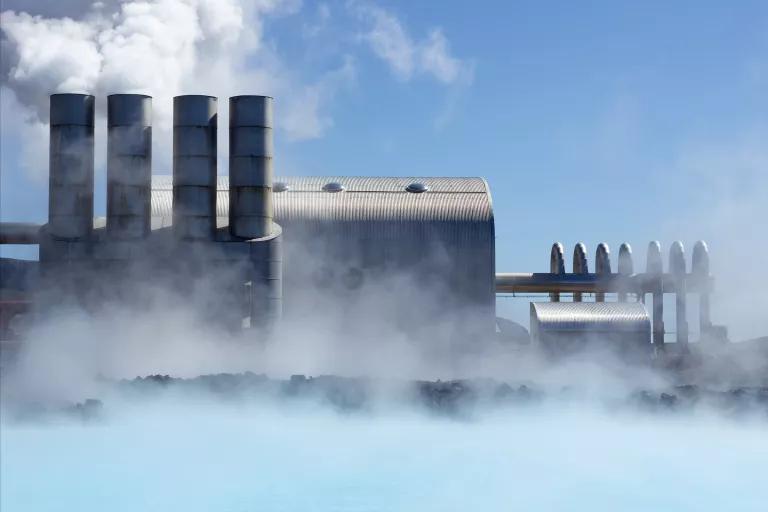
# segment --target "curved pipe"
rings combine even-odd
[[[39,232],[42,226],[34,223],[8,222],[2,222],[0,225],[0,244],[20,244],[25,245],[38,244],[40,236]]]
[[[574,247],[573,260],[573,274],[588,274],[588,263],[586,255],[586,249],[584,244],[580,242]],[[575,292],[573,298],[573,302],[582,302],[582,292]]]
[[[707,244],[703,241],[699,240],[695,244],[693,248],[691,273],[695,275],[704,277],[709,276],[710,268],[709,252]]]
[[[625,276],[632,275],[634,272],[631,246],[627,243],[622,243],[619,250],[618,263],[618,274]],[[618,295],[618,300],[624,303],[627,299],[627,291],[621,291]]]
[[[670,248],[669,259],[669,270],[671,274],[678,276],[685,275],[686,271],[686,267],[683,244],[679,241],[675,241]]]
[[[565,274],[564,256],[563,255],[564,249],[562,244],[558,242],[559,243],[554,243],[551,249],[550,260],[550,273],[561,275]],[[560,296],[558,292],[550,292],[550,302],[559,302]]]
[[[663,350],[664,346],[663,297],[663,285],[662,281],[663,265],[660,243],[657,241],[651,241],[648,246],[646,264],[646,273],[651,276],[649,280],[651,284],[653,320],[653,343],[658,350]]]
[[[706,243],[700,240],[696,242],[693,248],[691,274],[700,280],[705,281],[709,278],[710,270],[709,251]],[[705,290],[700,293],[699,300],[700,300],[699,311],[700,337],[703,338],[707,337],[712,326],[711,321],[709,292]]]
[[[669,259],[669,270],[675,280],[676,328],[676,341],[683,346],[687,346],[688,340],[688,334],[686,296],[686,284],[685,279],[686,267],[683,244],[679,241],[675,241],[670,248]]]
[[[596,257],[595,270],[597,275],[606,275],[611,273],[610,251],[608,245],[605,243],[600,243],[596,250]],[[605,294],[602,292],[598,292],[595,298],[596,302],[605,302]]]

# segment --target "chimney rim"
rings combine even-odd
[[[53,93],[49,95],[50,97],[69,96],[73,96],[86,97],[95,98],[95,96],[91,94],[83,93]]]
[[[191,98],[189,97],[203,98],[212,99],[218,101],[218,97],[216,96],[201,94],[183,94],[181,95],[177,95],[172,98],[175,100],[181,98]]]
[[[274,96],[266,95],[251,94],[249,95],[240,95],[230,96],[229,100],[235,100],[245,98],[259,98],[270,99],[274,100]]]
[[[107,98],[117,97],[124,96],[138,97],[152,99],[154,98],[150,95],[143,94],[125,93],[114,93],[107,95]]]

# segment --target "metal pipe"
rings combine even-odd
[[[565,293],[592,293],[614,291],[618,288],[621,277],[615,274],[606,275],[590,274],[565,274],[561,275],[548,273],[496,273],[496,293],[550,293],[554,292]]]
[[[584,243],[577,243],[574,249],[573,258],[573,274],[588,274],[588,263],[586,255],[586,249]],[[582,302],[582,292],[575,292],[573,298],[573,302]]]
[[[93,230],[94,156],[94,96],[82,94],[52,94],[50,98],[49,201],[49,217],[47,230],[54,239],[77,240],[90,238]]]
[[[107,234],[113,239],[138,239],[146,237],[150,233],[152,134],[151,122],[152,110],[152,97],[138,94],[115,94],[108,96],[107,137],[108,156],[107,167]]]
[[[707,245],[704,241],[697,241],[693,249],[691,274],[703,282],[709,280],[710,270],[709,251]],[[708,289],[703,289],[698,296],[700,301],[699,310],[700,338],[704,339],[709,336],[712,326],[710,308],[710,293]]]
[[[216,228],[217,134],[217,101],[216,97],[197,95],[185,95],[174,97],[173,142],[173,231],[177,238],[193,240],[213,240]]]
[[[657,350],[664,350],[664,329],[663,308],[663,284],[662,280],[663,272],[663,265],[660,245],[658,241],[651,241],[648,247],[646,265],[646,272],[650,277],[649,282],[652,295],[653,327],[653,343]]]
[[[596,253],[596,262],[595,264],[596,274],[601,275],[611,275],[610,249],[606,243],[601,243],[597,246]],[[596,302],[605,302],[605,294],[602,292],[598,292],[595,298]]]
[[[565,274],[565,269],[563,253],[563,245],[559,243],[554,243],[551,249],[550,260],[550,273],[554,274],[563,275]],[[550,292],[550,302],[560,302],[560,296],[558,292]]]
[[[647,293],[674,293],[680,278],[669,274],[634,274],[630,275],[614,274],[568,274],[560,275],[548,273],[496,273],[496,293],[574,293],[619,293],[623,291],[640,295]],[[706,292],[711,289],[712,279],[708,278],[704,281],[690,274],[682,278],[688,291],[696,293]]]
[[[272,98],[267,96],[237,96],[230,98],[229,138],[229,225],[231,234],[238,238],[253,239],[268,236],[272,231],[273,216],[272,193],[273,171]]]
[[[675,279],[676,319],[676,341],[687,350],[688,338],[688,330],[686,304],[686,284],[685,280],[686,268],[683,244],[679,241],[675,241],[670,248],[669,261],[670,272]]]
[[[38,244],[40,236],[39,232],[42,226],[34,223],[6,222],[0,222],[0,244],[22,244],[27,245]]]
[[[631,245],[624,243],[620,245],[618,261],[618,274],[625,276],[631,276],[634,272]],[[619,292],[618,297],[619,302],[625,302],[627,299],[627,291],[626,289]]]

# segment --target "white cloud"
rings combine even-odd
[[[350,71],[341,75],[333,69],[327,77],[321,73],[313,79],[304,80],[285,69],[277,52],[264,40],[263,27],[267,18],[296,12],[301,4],[294,0],[129,0],[95,7],[82,11],[76,19],[4,11],[1,15],[3,35],[3,86],[13,91],[19,102],[32,110],[41,122],[47,119],[48,95],[53,92],[87,92],[101,98],[114,92],[151,94],[154,98],[155,135],[161,139],[170,137],[173,95],[191,93],[212,94],[222,99],[235,94],[268,94],[278,97],[278,109],[292,112],[291,122],[277,125],[293,139],[322,136],[323,128],[330,125],[326,104],[319,101],[307,102],[307,91],[318,90],[318,98],[331,98],[330,84],[343,86],[339,77],[351,76]],[[46,12],[33,1],[29,7],[35,12]],[[226,108],[219,107],[226,122]],[[348,61],[343,68],[353,66]]]
[[[415,67],[415,55],[417,51],[415,44],[395,16],[380,8],[368,5],[360,11],[373,23],[371,29],[364,35],[364,39],[369,43],[374,53],[389,64],[392,70],[399,78],[407,80],[412,77]]]
[[[440,29],[434,29],[431,33],[421,49],[420,55],[421,65],[424,70],[432,74],[440,81],[447,84],[455,82],[461,73],[463,62],[450,55],[447,39]]]
[[[408,81],[418,74],[430,75],[444,85],[471,81],[472,65],[451,55],[449,42],[442,30],[438,28],[432,29],[425,39],[419,41],[414,39],[395,15],[371,3],[351,2],[352,9],[360,18],[370,25],[361,38],[368,43],[372,51],[389,65],[395,76],[404,81]]]
[[[100,2],[65,0],[53,3],[42,0],[12,0],[3,4],[16,9],[0,12],[2,62],[0,68],[2,91],[9,100],[0,122],[2,130],[25,130],[23,140],[39,140],[48,118],[48,96],[55,92],[81,92],[97,95],[97,115],[103,118],[106,95],[114,93],[144,93],[154,97],[155,169],[169,171],[173,96],[181,94],[209,94],[220,97],[220,128],[225,131],[227,119],[226,97],[239,94],[266,94],[276,97],[277,126],[289,140],[319,138],[334,124],[329,108],[337,94],[355,81],[355,64],[343,30],[331,31],[338,48],[329,59],[342,61],[341,65],[302,69],[287,64],[272,40],[265,36],[264,26],[276,18],[300,12],[301,0],[107,0]],[[370,3],[349,5],[357,26],[364,25],[365,40],[376,55],[386,61],[399,79],[408,81],[418,74],[433,77],[437,82],[460,90],[472,82],[471,64],[452,55],[446,35],[439,29],[434,29],[421,40],[413,39],[396,16]],[[325,2],[302,14],[315,21],[313,26],[304,24],[306,37],[323,31],[330,34],[331,10]],[[36,158],[37,150],[22,148],[24,165],[31,177],[45,177],[47,165],[44,158]],[[220,135],[221,166],[227,151],[225,132]],[[450,101],[441,117],[449,117],[454,101]],[[101,145],[97,140],[97,169],[102,162],[99,154]]]
[[[320,114],[321,106],[330,102],[337,92],[354,82],[355,78],[354,62],[351,57],[347,57],[343,65],[338,69],[328,73],[316,83],[305,86],[301,91],[296,91],[297,99],[282,112],[282,123],[289,137],[295,139],[310,139],[319,137],[326,130],[333,126],[333,121],[330,116]]]
[[[328,4],[324,3],[319,3],[317,7],[314,21],[305,23],[302,29],[302,33],[305,38],[311,38],[317,36],[326,29],[331,19],[331,10]]]

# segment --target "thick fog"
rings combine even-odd
[[[0,508],[5,512],[28,510],[609,510],[764,510],[768,492],[764,483],[768,462],[768,400],[743,398],[760,386],[768,390],[766,354],[757,350],[732,358],[716,350],[703,371],[669,370],[593,349],[559,361],[494,334],[457,336],[457,325],[475,320],[476,312],[445,310],[437,299],[443,291],[424,285],[420,277],[401,271],[367,283],[351,298],[308,287],[278,328],[269,333],[216,322],[218,307],[230,303],[231,295],[220,287],[222,273],[212,272],[183,289],[159,282],[140,282],[129,300],[107,300],[82,306],[70,299],[14,325],[24,338],[0,372]],[[334,122],[326,109],[333,96],[355,79],[351,60],[307,82],[291,73],[263,37],[263,22],[299,8],[294,1],[155,0],[118,2],[4,2],[2,54],[4,124],[13,118],[27,140],[47,140],[47,95],[51,92],[89,92],[102,97],[115,92],[154,94],[156,168],[170,169],[171,97],[176,94],[282,93],[278,128],[293,140],[317,138]],[[691,208],[691,218],[671,219],[662,237],[712,241],[717,291],[713,304],[714,322],[727,324],[736,340],[766,335],[763,223],[768,209],[764,151],[737,160],[754,180],[726,190],[711,176],[723,176],[734,152],[725,147],[726,163],[703,152],[702,161],[681,162],[681,169],[702,169],[702,188],[714,191]],[[443,83],[471,80],[471,69],[452,55],[440,30],[413,41],[385,11],[363,2],[348,2],[368,29],[362,36],[380,58],[393,60],[399,48],[382,44],[383,31],[398,32],[412,50],[396,69],[398,76],[424,75]],[[48,156],[36,146],[22,149],[27,171],[45,181]],[[411,303],[426,328],[390,321]],[[221,106],[219,158],[226,156],[226,109]],[[644,269],[644,245],[635,245],[635,269]],[[714,393],[698,401],[686,398],[692,387]],[[342,382],[295,378],[291,375],[345,377]],[[335,265],[308,252],[304,257],[318,267]],[[97,142],[97,168],[103,168],[105,144]],[[201,375],[236,374],[195,380]]]

